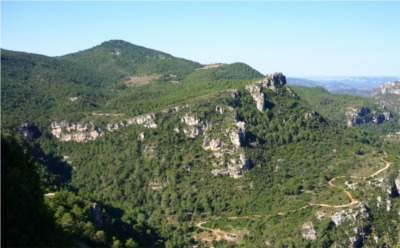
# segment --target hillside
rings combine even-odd
[[[104,75],[109,83],[120,81],[124,79],[128,79],[133,76],[156,75],[166,81],[171,77],[177,80],[181,80],[188,74],[202,65],[198,63],[183,59],[174,57],[168,54],[136,45],[120,40],[112,40],[103,43],[90,49],[67,55],[60,57],[60,59],[74,62],[79,64],[86,65],[93,68]]]
[[[400,187],[398,141],[388,141],[358,128],[336,123],[337,119],[312,102],[312,97],[304,90],[286,86],[286,78],[281,72],[265,76],[243,63],[213,66],[205,66],[121,41],[110,41],[88,50],[56,58],[2,50],[2,133],[12,133],[17,130],[20,138],[27,141],[41,167],[42,187],[49,193],[46,200],[61,228],[81,242],[92,246],[135,247],[264,247],[286,247],[375,246],[392,245],[396,242]],[[336,106],[365,104],[361,98],[332,98],[319,88],[313,90]]]
[[[324,116],[336,122],[345,124],[349,126],[356,126],[373,133],[380,135],[400,131],[399,116],[397,112],[387,107],[381,107],[384,105],[377,103],[374,99],[351,95],[339,94],[334,94],[330,93],[320,86],[315,87],[293,86],[290,87],[301,97],[307,100],[313,108]]]

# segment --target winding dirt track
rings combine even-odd
[[[338,188],[342,190],[349,198],[351,202],[347,204],[340,205],[336,205],[322,204],[324,203],[318,204],[314,204],[310,203],[310,205],[315,205],[323,207],[339,208],[350,207],[355,205],[359,203],[359,201],[355,199],[354,198],[350,192],[346,190],[343,186],[338,186],[334,184],[334,181],[339,178],[343,178],[347,176],[337,176],[339,177],[332,178],[328,183],[330,186]],[[350,176],[350,178],[363,179],[363,180],[377,176],[377,175],[386,170],[391,166],[391,164],[381,157],[380,159],[387,164],[384,168],[380,169],[369,176],[367,177],[362,177]]]
[[[300,208],[287,211],[288,212],[279,212],[275,215],[259,215],[239,216],[235,216],[227,217],[217,216],[206,221],[201,221],[196,223],[195,226],[201,229],[211,232],[216,241],[223,239],[234,241],[237,239],[228,236],[229,233],[225,231],[218,228],[209,228],[201,226],[211,220],[222,219],[220,218],[233,219],[239,219],[264,218],[274,216],[279,215],[277,216],[282,216],[288,213],[298,211],[306,208],[310,206],[317,206],[333,208],[341,208],[350,207],[355,205],[360,202],[354,198],[351,193],[342,186],[338,186],[334,184],[335,180],[339,178],[343,178],[347,176],[340,176],[333,178],[328,182],[329,186],[337,188],[342,190],[350,199],[350,203],[341,205],[334,205],[319,203],[321,204],[310,203]],[[364,180],[368,178],[374,177],[386,170],[392,165],[381,157],[381,160],[387,164],[384,168],[380,169],[367,177],[362,177],[350,176],[350,178],[355,178]],[[203,240],[210,243],[212,240],[208,237],[209,238],[204,238],[198,237]]]

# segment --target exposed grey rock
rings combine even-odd
[[[241,147],[241,143],[245,140],[246,123],[241,121],[237,122],[236,121],[237,130],[235,130],[231,131],[230,136],[231,141],[233,145],[237,148]]]
[[[51,125],[52,129],[52,133],[54,136],[62,141],[73,141],[82,142],[94,140],[103,135],[104,133],[101,129],[97,127],[95,123],[91,122],[89,123],[85,122],[74,124],[75,123],[70,123],[65,120],[58,122],[53,122]],[[157,125],[154,121],[156,115],[151,113],[132,118],[126,119],[116,123],[110,123],[106,125],[106,130],[112,132],[124,127],[135,125],[141,125],[147,128],[157,128]]]
[[[244,154],[239,154],[239,158],[234,159],[230,159],[228,166],[225,168],[221,168],[215,169],[211,171],[213,175],[226,174],[234,178],[239,178],[243,176],[243,172],[249,169],[249,161],[246,159]]]
[[[186,135],[187,137],[191,138],[195,138],[199,137],[199,136],[204,134],[208,129],[208,125],[207,123],[203,123],[200,125],[194,126],[190,126],[187,128],[183,129],[183,131]]]
[[[257,105],[257,109],[261,112],[265,112],[265,96],[263,92],[264,87],[265,88],[269,88],[274,91],[276,91],[278,87],[280,87],[286,85],[286,77],[281,73],[275,73],[271,75],[268,75],[262,80],[258,82],[251,85],[246,86],[246,90],[251,94]]]
[[[231,97],[236,99],[237,98],[239,97],[239,91],[236,89],[230,89],[229,91],[228,89],[228,94],[229,92]]]
[[[391,201],[388,197],[388,199],[386,199],[386,211],[388,211],[388,213],[391,209]]]
[[[65,121],[51,123],[52,133],[54,136],[62,141],[73,141],[82,142],[87,141],[94,140],[103,135],[102,130],[96,127],[94,123],[80,123],[76,124],[70,123],[64,120]]]
[[[352,209],[342,210],[333,214],[331,218],[333,222],[334,222],[336,226],[340,225],[342,223],[347,220],[355,221],[357,218],[361,218],[365,220],[368,220],[369,218],[369,214],[367,208],[363,205],[358,205],[358,210],[351,208]]]
[[[339,212],[337,212],[334,214],[333,214],[331,218],[332,220],[335,224],[337,226],[344,222],[344,221],[349,220],[353,217],[352,216],[344,210],[343,210]]]
[[[383,94],[391,94],[400,95],[400,82],[389,82],[380,86],[381,92]]]
[[[263,92],[262,93],[262,88],[261,84],[254,84],[252,85],[246,86],[246,88],[245,88],[252,96],[254,100],[255,101],[256,101],[257,108],[260,112],[264,112],[265,110],[265,96]]]
[[[198,125],[200,123],[200,119],[196,116],[190,116],[187,114],[181,118],[181,122],[182,122],[190,126]]]
[[[389,120],[393,118],[393,117],[392,113],[388,112],[383,112],[383,117],[384,115],[385,120]]]
[[[308,112],[304,114],[304,118],[306,119],[311,118],[315,116],[316,116],[316,112],[314,111],[310,111],[312,112]]]
[[[355,190],[357,189],[357,183],[351,183],[351,184],[347,181],[345,181],[346,186],[350,189]]]
[[[222,146],[223,144],[221,140],[219,138],[215,139],[211,139],[210,137],[206,136],[205,137],[202,145],[203,149],[207,150],[209,149],[213,151],[219,150]]]
[[[249,162],[246,158],[244,154],[239,154],[239,158],[235,159],[231,159],[229,164],[228,167],[228,171],[230,176],[234,178],[238,178],[243,176],[243,172],[249,169]]]
[[[216,106],[215,111],[221,114],[225,113],[226,112],[226,108],[220,106]]]
[[[356,126],[364,123],[368,123],[373,122],[377,124],[381,124],[382,123],[386,120],[390,120],[392,118],[392,114],[389,112],[379,113],[375,111],[371,112],[370,108],[364,107],[360,107],[362,108],[348,108],[348,111],[346,112],[347,120],[347,125],[350,126]]]
[[[395,186],[398,193],[400,193],[400,177],[399,177],[395,179]]]
[[[325,213],[321,211],[317,211],[315,214],[315,217],[320,221],[324,218],[326,214]]]
[[[377,207],[380,208],[382,203],[382,198],[383,197],[379,196],[377,198]]]
[[[304,239],[312,240],[312,241],[316,239],[316,232],[314,228],[313,223],[310,221],[306,222],[302,225],[302,231],[303,229],[302,235]]]

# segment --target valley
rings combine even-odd
[[[398,82],[382,87],[373,98],[333,94],[320,87],[289,86],[286,76],[279,72],[265,75],[243,63],[205,65],[119,40],[111,40],[89,49],[58,57],[2,50],[1,57],[2,144],[22,150],[33,156],[20,158],[37,176],[37,210],[48,209],[60,239],[39,241],[52,246],[56,241],[68,247],[72,243],[80,247],[369,247],[393,246],[399,241],[400,141],[396,135],[400,130],[397,87]],[[12,184],[1,187],[10,189],[9,203],[17,202],[18,193]],[[9,207],[29,218],[29,208],[20,204]],[[16,231],[5,236],[20,241],[19,246],[27,246]],[[2,164],[12,169],[14,159],[2,155]],[[22,230],[27,221],[21,220],[12,230]],[[5,174],[5,178],[13,178],[11,174]]]

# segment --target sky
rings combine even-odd
[[[1,1],[1,48],[11,50],[42,54],[50,56],[59,56],[90,48],[112,39],[121,39],[134,44],[161,51],[205,64],[243,62],[265,74],[281,72],[288,76],[400,76],[400,2],[394,1],[383,2],[359,1],[354,2],[332,1],[287,2],[261,1],[250,2],[246,1],[223,2],[207,1],[192,2],[184,1],[173,2],[161,1],[153,2],[123,1],[119,2],[103,1],[68,1],[64,2],[46,1]]]

